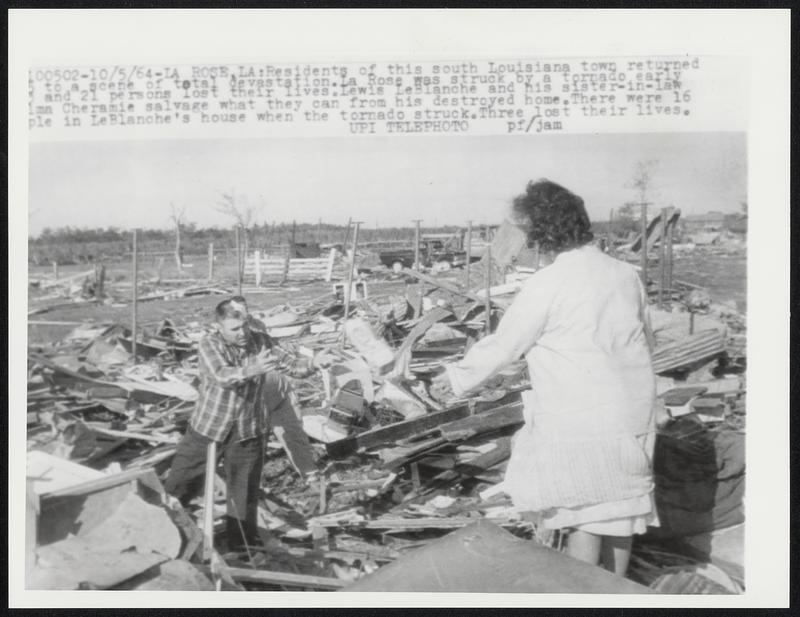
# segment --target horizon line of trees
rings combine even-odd
[[[37,236],[29,238],[29,261],[37,265],[56,262],[62,265],[91,262],[105,259],[121,257],[132,252],[132,231],[116,227],[98,228],[82,228],[68,226],[57,228],[46,228]],[[254,224],[239,233],[242,250],[266,250],[279,246],[286,246],[293,240],[298,244],[350,244],[353,239],[353,225],[348,233],[347,224],[282,222],[269,224]],[[209,244],[213,243],[216,250],[230,251],[236,248],[236,226],[199,228],[193,223],[180,223],[180,245],[176,248],[176,230],[140,228],[136,231],[139,253],[173,253],[179,248],[181,256],[206,254]],[[413,242],[415,227],[367,227],[362,224],[359,233],[359,244],[372,242],[403,241]],[[460,226],[422,226],[423,233],[454,233]]]
[[[275,223],[252,224],[245,229],[253,239],[290,239],[294,232],[296,242],[319,242],[324,243],[344,241],[347,231],[347,224],[281,222]],[[92,228],[88,227],[65,226],[56,228],[46,227],[37,235],[31,235],[28,239],[30,245],[41,245],[56,242],[101,242],[130,241],[133,229],[125,229],[114,226]],[[198,227],[194,222],[180,222],[182,236],[187,239],[229,240],[235,242],[235,225],[225,226]],[[369,226],[362,223],[360,228],[359,237],[380,235],[382,240],[390,240],[399,235],[408,235],[412,238],[415,231],[414,225],[381,227]],[[158,240],[174,241],[176,229],[146,228],[137,228],[139,241]],[[421,225],[424,233],[446,233],[467,227],[458,225],[445,225],[429,226]],[[336,233],[341,235],[340,239],[336,239]]]

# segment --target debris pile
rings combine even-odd
[[[28,473],[39,530],[29,582],[32,588],[163,589],[340,589],[390,564],[460,528],[493,523],[518,538],[534,538],[557,552],[564,539],[556,532],[546,532],[513,508],[508,497],[498,489],[510,452],[512,435],[523,424],[521,393],[531,386],[524,361],[510,367],[470,398],[456,399],[431,391],[431,379],[446,363],[457,360],[495,324],[528,272],[521,268],[486,295],[460,286],[455,278],[403,270],[388,293],[368,295],[366,282],[357,280],[346,303],[341,285],[317,299],[259,309],[255,299],[251,313],[286,352],[307,357],[316,370],[309,378],[293,380],[295,397],[323,473],[310,485],[294,473],[279,443],[268,442],[258,519],[263,543],[238,553],[213,553],[210,563],[202,558],[201,500],[185,510],[160,486],[197,398],[197,344],[210,327],[198,321],[165,320],[141,333],[134,341],[131,331],[115,323],[85,323],[55,344],[28,348]],[[711,304],[689,310],[654,311],[655,354],[662,418],[662,456],[691,444],[689,425],[720,435],[744,430],[744,319],[733,311],[721,312]],[[661,560],[655,548],[635,552],[639,582],[661,590],[676,590],[674,559]],[[224,529],[225,482],[217,475],[214,514],[217,531]],[[713,532],[721,523],[710,518],[710,525],[676,532],[687,536]],[[707,472],[722,484],[717,472],[723,465],[710,449]],[[662,494],[675,479],[667,464],[658,482]],[[199,288],[184,293],[217,293],[216,288]],[[710,584],[691,587],[712,592],[717,588]]]

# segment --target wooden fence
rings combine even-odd
[[[281,282],[290,280],[297,281],[323,280],[329,282],[335,279],[345,278],[347,269],[348,259],[333,248],[326,257],[314,258],[291,258],[287,255],[283,256],[265,255],[258,251],[254,251],[252,257],[246,256],[243,271],[243,281],[253,281],[256,286],[260,286],[264,281]]]

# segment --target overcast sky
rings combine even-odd
[[[29,233],[36,236],[45,226],[168,228],[170,203],[186,208],[186,219],[202,226],[229,226],[232,220],[214,209],[221,191],[234,190],[252,205],[262,204],[256,222],[324,222],[346,224],[348,216],[369,226],[410,226],[417,217],[426,225],[500,222],[513,197],[523,191],[527,181],[545,176],[584,197],[591,219],[607,219],[610,210],[634,198],[634,191],[627,187],[638,161],[655,160],[653,200],[657,206],[676,205],[685,215],[715,210],[735,213],[746,198],[746,141],[744,133],[665,134],[457,137],[377,137],[275,140],[204,140],[38,143],[30,147]]]

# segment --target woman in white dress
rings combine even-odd
[[[461,361],[447,366],[434,385],[451,388],[457,396],[476,388],[508,364],[524,356],[528,364],[532,389],[523,393],[525,423],[515,436],[503,486],[518,509],[534,513],[544,528],[568,530],[567,554],[623,575],[627,569],[633,535],[643,533],[648,525],[657,525],[653,494],[652,459],[655,432],[653,408],[655,388],[645,311],[646,297],[636,269],[609,256],[595,246],[582,199],[551,181],[531,182],[513,204],[513,220],[527,235],[529,246],[537,244],[546,265],[531,276],[504,315],[495,333],[477,342]]]

